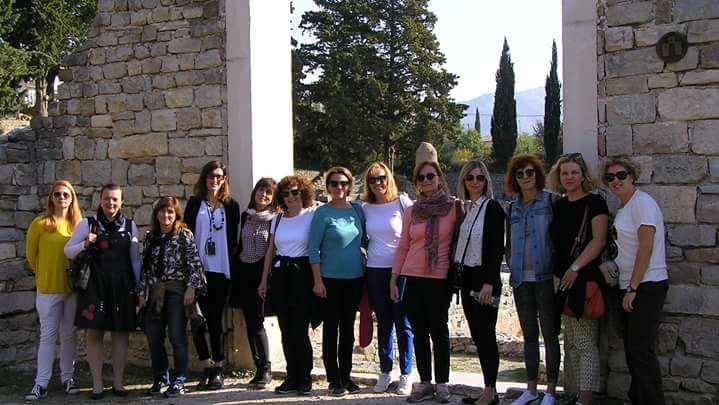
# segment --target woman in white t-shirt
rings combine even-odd
[[[402,230],[402,215],[405,209],[413,204],[406,195],[400,195],[391,171],[384,163],[377,162],[370,165],[364,174],[363,210],[366,218],[366,230],[369,240],[367,256],[367,285],[370,302],[377,317],[378,341],[378,354],[380,362],[380,371],[374,391],[378,393],[386,391],[390,387],[394,356],[393,337],[396,328],[401,373],[397,391],[400,395],[409,395],[411,387],[410,375],[412,371],[413,347],[413,333],[402,303],[393,303],[389,295],[389,283],[391,276],[392,266]]]
[[[625,312],[624,337],[626,360],[632,379],[628,395],[632,403],[661,405],[665,403],[662,388],[662,375],[654,348],[661,317],[663,304],[668,290],[668,276],[665,258],[665,233],[662,213],[654,199],[646,193],[636,188],[635,182],[639,177],[641,169],[628,159],[610,159],[603,164],[603,180],[613,194],[619,198],[621,204],[614,220],[614,226],[617,232],[616,242],[618,250],[616,261],[619,271],[619,286],[624,292],[622,305]]]
[[[265,257],[262,277],[257,291],[260,297],[266,299],[269,284],[269,302],[276,312],[281,333],[281,341],[286,363],[286,376],[284,382],[274,390],[277,394],[297,393],[301,395],[310,395],[312,386],[310,374],[313,366],[312,348],[308,333],[308,328],[312,320],[313,278],[308,256],[308,243],[310,226],[315,209],[314,200],[315,189],[307,179],[297,176],[286,176],[279,182],[275,196],[275,205],[281,210],[270,226],[269,243]]]

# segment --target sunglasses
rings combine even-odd
[[[57,191],[53,193],[54,198],[61,199],[61,198],[66,199],[70,198],[71,194],[68,192],[63,192]]]
[[[436,177],[438,177],[438,175],[434,173],[427,173],[426,175],[420,174],[417,177],[417,182],[423,182],[426,180],[431,181]]]
[[[368,178],[368,182],[370,185],[375,184],[384,183],[387,181],[387,177],[386,175],[383,175],[379,176],[369,176]]]
[[[334,188],[343,187],[343,188],[348,187],[349,183],[349,181],[339,181],[331,180],[328,182],[330,186]]]
[[[624,180],[629,176],[629,172],[623,170],[615,173],[607,173],[604,175],[604,179],[606,183],[610,183],[614,181],[615,179]]]
[[[465,176],[464,180],[468,182],[472,182],[476,180],[476,181],[480,182],[484,182],[486,181],[486,177],[484,175],[480,174],[475,176],[476,175],[474,175],[469,174]]]
[[[521,179],[525,177],[530,178],[534,177],[535,173],[535,169],[531,168],[530,168],[523,171],[522,170],[518,170],[515,174],[516,179]]]
[[[300,195],[301,191],[298,189],[293,189],[289,190],[285,190],[280,193],[280,194],[283,198],[287,197],[291,195],[293,196],[297,196]]]

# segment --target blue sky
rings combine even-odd
[[[508,40],[516,77],[516,91],[543,86],[549,67],[552,40],[556,38],[559,55],[559,66],[561,78],[561,0],[430,0],[429,8],[438,18],[434,31],[440,43],[440,47],[447,59],[446,68],[459,76],[458,83],[452,94],[457,101],[464,101],[488,93],[493,93],[495,88],[495,74],[498,64],[504,35]],[[292,24],[295,29],[302,13],[315,7],[313,0],[293,0],[295,8]],[[293,34],[301,41],[309,41],[308,37],[301,37],[296,29]]]

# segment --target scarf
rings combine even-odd
[[[258,222],[265,222],[273,220],[277,214],[275,211],[267,210],[259,211],[259,212],[254,209],[250,208],[246,210],[248,217]]]
[[[105,214],[102,208],[98,208],[97,214],[97,218],[101,225],[108,233],[112,233],[117,231],[125,225],[125,219],[124,215],[120,212],[112,219],[108,219]],[[131,232],[131,229],[126,231]]]
[[[434,195],[429,198],[420,193],[413,207],[412,216],[412,224],[427,222],[425,229],[425,246],[424,246],[427,264],[429,271],[433,271],[438,261],[439,229],[439,218],[448,214],[454,203],[452,197],[443,191],[439,191]]]

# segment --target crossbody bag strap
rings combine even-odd
[[[580,243],[580,242],[584,240],[584,234],[586,230],[587,221],[589,206],[586,204],[585,208],[580,228],[574,240],[572,247],[570,251],[570,257],[573,257],[576,249]]]
[[[460,264],[462,266],[464,265],[464,261],[466,256],[469,243],[471,239],[473,229],[480,213],[489,199],[490,198],[485,198],[485,199],[479,207],[474,219],[470,228],[465,246]]]

